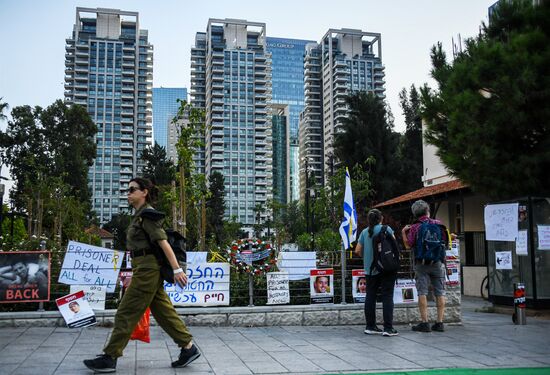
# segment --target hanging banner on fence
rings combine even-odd
[[[289,280],[289,276],[287,272],[270,272],[266,274],[267,280],[267,305],[286,304],[290,303]]]
[[[100,285],[106,287],[106,292],[110,293],[114,292],[119,273],[124,255],[124,252],[120,252],[116,250],[98,247],[86,244],[70,241],[67,247],[67,249],[58,281],[60,283],[72,285]]]
[[[309,251],[305,252],[294,251],[290,252],[284,252],[280,251],[278,257],[277,265],[280,271],[288,272],[290,281],[303,280],[310,277],[310,271],[316,268],[316,252]]]
[[[504,204],[486,205],[484,211],[484,217],[486,236],[486,240],[495,241],[515,241],[518,235],[518,203],[512,203],[510,204]]]
[[[364,269],[356,269],[352,271],[352,296],[355,303],[364,303],[366,295],[366,286],[367,288],[365,273]]]
[[[176,306],[228,306],[230,301],[230,276],[229,263],[204,263],[200,264],[194,264],[187,267],[188,284],[183,288],[174,284],[164,282],[164,288],[173,304]]]
[[[418,302],[418,295],[415,280],[411,279],[397,279],[394,289],[394,298],[393,296],[394,303],[414,303]]]
[[[538,250],[550,250],[550,226],[546,225],[537,225],[538,243]]]
[[[310,287],[311,303],[333,303],[334,299],[334,269],[314,269],[310,271]]]
[[[50,252],[44,251],[31,251],[27,252],[19,251],[11,252],[0,252],[0,303],[38,302],[43,301],[48,301],[50,297]]]
[[[460,282],[460,261],[455,259],[451,259],[453,260],[447,260],[446,263],[446,285],[453,286],[458,285]]]
[[[106,289],[104,286],[94,285],[70,285],[70,294],[76,293],[79,291],[83,291],[86,299],[88,303],[93,310],[105,310],[106,293]]]
[[[527,230],[519,230],[518,233],[518,237],[516,241],[516,255],[521,256],[529,255],[528,254],[528,234]]]
[[[495,263],[496,269],[506,269],[510,270],[513,268],[512,263],[512,252],[510,251],[505,251],[501,252],[495,252]]]
[[[78,291],[78,292],[70,294],[60,298],[56,299],[57,306],[69,328],[80,328],[90,326],[96,324],[96,318],[94,313],[87,300],[86,301],[84,291]]]

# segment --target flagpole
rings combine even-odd
[[[342,242],[341,268],[341,271],[342,275],[341,280],[342,278],[341,286],[342,284],[342,299],[341,303],[342,305],[346,305],[346,296],[345,281],[346,273],[345,275],[346,269],[346,258],[345,253],[346,251],[345,246]]]

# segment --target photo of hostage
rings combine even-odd
[[[172,367],[185,367],[202,355],[193,343],[193,337],[176,311],[164,289],[164,282],[161,276],[156,251],[162,251],[168,260],[173,270],[175,282],[183,288],[187,283],[187,276],[180,266],[172,249],[168,242],[166,233],[162,227],[163,219],[155,220],[141,215],[146,208],[152,210],[151,204],[157,193],[157,189],[149,180],[142,178],[133,178],[129,183],[127,194],[128,201],[135,211],[127,230],[127,248],[132,254],[132,280],[123,296],[116,313],[114,327],[109,340],[103,350],[102,354],[93,359],[84,360],[85,366],[96,372],[108,373],[116,371],[117,358],[123,356],[123,350],[127,345],[136,326],[148,307],[158,324],[174,341],[181,349],[178,359],[171,364]],[[150,243],[156,243],[161,250],[157,250]]]
[[[367,290],[367,288],[366,277],[359,277],[357,281],[356,289],[357,293],[365,294]]]
[[[421,321],[420,323],[412,327],[412,331],[423,332],[428,332],[433,331],[440,332],[444,331],[445,293],[445,278],[446,274],[444,261],[446,247],[450,240],[448,233],[439,220],[430,219],[430,209],[428,203],[422,200],[418,200],[412,204],[411,210],[414,217],[415,221],[412,225],[406,225],[402,230],[402,236],[404,244],[407,249],[413,249],[414,257],[414,267],[417,291],[418,291],[418,304]],[[431,327],[428,322],[428,309],[427,296],[430,283],[433,287],[437,308],[437,320]],[[425,239],[428,226],[431,228],[440,227],[440,230],[432,230],[433,234],[430,243],[436,243],[433,239],[434,236],[439,238],[437,248],[430,249],[429,253],[436,253],[441,254],[435,259],[427,259],[426,256],[428,247],[430,247]]]
[[[326,293],[330,293],[330,280],[329,276],[318,276],[315,278],[314,285],[314,289],[315,293],[323,294]]]
[[[5,301],[41,300],[48,299],[48,267],[42,264],[35,254],[28,255],[26,254],[5,254],[11,264],[7,264],[0,266],[0,300]]]

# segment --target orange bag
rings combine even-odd
[[[150,344],[150,310],[148,307],[145,312],[136,326],[133,331],[131,337],[132,340],[139,340]]]

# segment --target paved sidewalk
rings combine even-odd
[[[151,327],[151,344],[131,341],[118,363],[116,374],[295,374],[369,372],[461,367],[476,368],[521,367],[546,367],[550,369],[550,320],[529,318],[526,326],[515,326],[509,315],[474,312],[483,302],[475,301],[463,301],[463,326],[447,326],[444,333],[413,333],[408,326],[397,326],[400,335],[396,337],[366,336],[362,326],[332,326],[316,327],[300,326],[251,328],[217,327],[190,327],[197,344],[203,355],[186,368],[173,370],[169,363],[177,357],[179,350],[166,334],[158,327]],[[111,330],[99,327],[80,329],[45,327],[24,328],[0,328],[0,374],[90,374],[81,361],[99,354]]]

